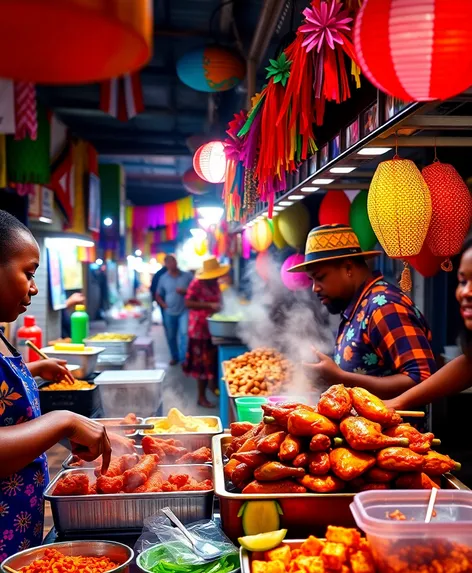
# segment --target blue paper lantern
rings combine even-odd
[[[207,92],[217,92],[226,91],[233,88],[243,80],[245,75],[245,64],[237,54],[225,48],[218,46],[207,46],[190,52],[179,59],[177,63],[177,74],[180,80],[188,86],[198,91]]]

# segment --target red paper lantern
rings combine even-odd
[[[319,212],[319,221],[320,225],[336,224],[340,224],[348,226],[350,225],[350,212],[351,204],[349,198],[341,191],[329,191],[325,196],[321,202]]]
[[[420,2],[412,0],[364,0],[354,26],[354,42],[359,63],[366,77],[379,89],[404,101],[424,101],[449,98],[469,88],[472,83],[472,2],[468,0],[426,0]]]
[[[441,265],[444,258],[438,257],[432,254],[426,242],[418,255],[411,257],[406,257],[405,260],[417,271],[426,278],[432,277],[438,273],[441,269]]]
[[[85,83],[113,78],[139,69],[145,65],[151,56],[153,31],[152,2],[144,0],[0,0],[0,52],[9,56],[2,57],[0,63],[0,77],[42,83],[62,84],[67,83]]]
[[[464,240],[469,230],[472,220],[472,197],[466,184],[452,165],[436,161],[423,169],[422,174],[429,188],[432,202],[432,216],[427,236],[425,241],[433,255],[446,259],[460,252]],[[446,260],[444,270],[452,270],[450,262]]]
[[[224,151],[224,144],[220,141],[213,141],[203,145],[197,149],[193,158],[193,166],[199,177],[210,183],[221,183],[225,181],[226,161],[226,157]]]

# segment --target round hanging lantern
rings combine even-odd
[[[364,0],[357,17],[354,28],[354,43],[359,63],[365,76],[379,89],[404,101],[427,101],[437,99],[444,100],[462,92],[472,85],[472,2],[468,0],[434,0],[423,2],[396,0]]]
[[[255,268],[258,275],[264,282],[268,282],[269,278],[270,270],[270,254],[266,251],[257,253],[259,254],[256,257],[255,264]]]
[[[430,190],[432,205],[432,216],[426,240],[427,245],[433,255],[447,259],[443,265],[444,270],[453,270],[448,258],[460,252],[462,244],[468,233],[472,220],[472,199],[471,194],[466,184],[452,165],[436,161],[423,169],[422,174]]]
[[[243,80],[245,75],[245,65],[239,56],[230,50],[219,46],[208,46],[193,51],[184,55],[177,63],[177,74],[180,80],[186,85],[197,91],[206,92],[219,92],[226,91],[233,88]]]
[[[273,241],[275,246],[280,250],[286,247],[288,245],[287,244],[280,231],[279,226],[279,218],[275,216],[272,220],[273,224]]]
[[[312,281],[308,275],[302,272],[294,273],[288,272],[288,269],[299,264],[303,264],[305,259],[302,254],[293,254],[286,259],[283,264],[280,271],[283,284],[291,291],[305,290],[311,287]]]
[[[310,226],[310,216],[306,207],[301,203],[297,203],[283,210],[278,217],[278,227],[281,234],[286,243],[295,249],[304,247]]]
[[[426,238],[431,218],[431,197],[427,184],[415,164],[411,161],[396,157],[391,160],[382,162],[378,166],[373,177],[368,194],[368,215],[374,232],[388,256],[395,258],[403,258],[418,255]]]
[[[416,271],[426,278],[435,276],[441,269],[441,265],[443,261],[443,257],[438,257],[432,254],[428,246],[425,242],[419,254],[413,257],[407,257],[406,260]]]
[[[269,248],[272,243],[273,237],[272,230],[267,220],[263,219],[258,221],[250,230],[250,242],[253,249],[259,252],[265,251]]]
[[[198,148],[193,157],[193,166],[195,171],[199,177],[208,182],[217,184],[225,181],[226,161],[226,157],[224,151],[224,144],[220,141],[213,141],[208,143],[207,143]]]
[[[369,251],[373,249],[378,241],[370,223],[367,210],[368,192],[364,190],[357,194],[351,205],[350,212],[350,225],[358,237],[361,248],[365,251]]]
[[[46,84],[85,83],[113,78],[142,68],[151,57],[153,28],[152,3],[147,0],[124,1],[120,0],[34,0],[0,0],[0,49],[3,54],[10,54],[0,60],[0,77]]]
[[[335,191],[328,191],[320,204],[319,213],[319,219],[320,225],[335,224],[340,224],[349,226],[349,216],[351,205],[349,198],[343,192]]]
[[[182,183],[185,189],[190,193],[194,195],[203,195],[207,193],[211,190],[211,185],[206,181],[200,177],[198,175],[193,168],[189,168],[184,174],[182,178]]]

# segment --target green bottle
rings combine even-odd
[[[75,310],[71,316],[71,331],[72,343],[82,344],[84,340],[88,337],[89,333],[89,317],[85,309],[85,305],[76,305]]]

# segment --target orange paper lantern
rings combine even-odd
[[[0,59],[0,77],[4,77],[38,83],[60,84],[65,83],[83,83],[104,80],[119,76],[143,67],[151,57],[153,27],[152,0],[0,0],[0,52],[5,56]]]
[[[260,252],[264,251],[268,249],[272,243],[273,239],[273,235],[272,230],[267,220],[265,219],[259,221],[252,227],[250,231],[250,241],[251,245],[256,251]]]
[[[447,259],[443,265],[443,270],[453,270],[449,258],[459,252],[470,227],[472,219],[472,197],[466,184],[452,165],[436,161],[422,170],[422,174],[430,190],[432,205],[432,217],[426,240],[427,244],[433,255]]]

